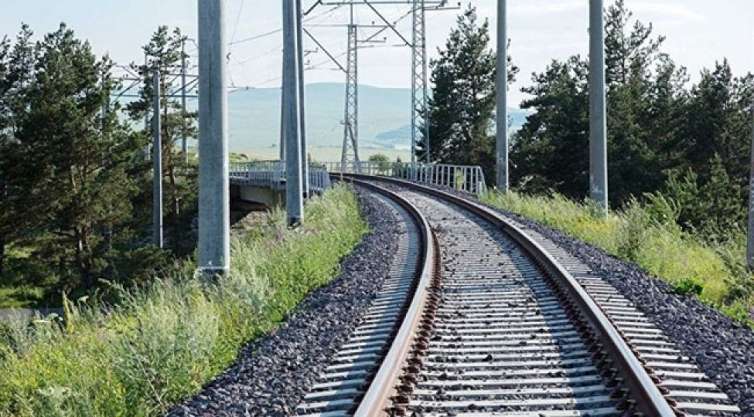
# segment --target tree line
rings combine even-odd
[[[36,41],[30,27],[23,25],[14,40],[5,36],[0,42],[0,224],[0,284],[35,284],[48,286],[51,294],[92,289],[106,281],[129,284],[147,279],[159,268],[169,265],[171,258],[193,252],[195,236],[192,223],[196,209],[196,168],[194,163],[184,164],[175,145],[182,134],[194,135],[196,114],[181,111],[176,98],[162,99],[163,175],[166,186],[166,224],[167,248],[161,249],[150,245],[152,174],[147,150],[151,140],[150,127],[142,124],[152,103],[151,68],[159,67],[165,73],[174,72],[182,57],[181,43],[184,37],[179,30],[158,29],[144,48],[148,61],[145,65],[131,64],[132,71],[143,78],[136,98],[125,104],[112,98],[123,85],[113,74],[115,64],[106,56],[97,58],[88,42],[77,38],[73,30],[61,24],[59,28]]]
[[[619,207],[636,198],[662,198],[675,212],[682,226],[701,231],[712,239],[721,238],[745,225],[754,96],[754,74],[735,76],[725,58],[702,72],[694,84],[687,70],[662,49],[666,37],[657,35],[653,27],[636,19],[623,0],[619,0],[605,10],[609,186],[611,206]],[[520,106],[531,113],[521,129],[511,136],[511,183],[522,193],[557,193],[583,200],[587,195],[589,179],[589,112],[588,59],[575,55],[563,60],[552,60],[542,72],[532,74],[531,84],[521,90],[528,95]],[[486,21],[480,23],[474,8],[468,8],[459,19],[439,57],[431,62],[433,87],[429,110],[430,136],[433,161],[481,165],[488,180],[494,179],[495,56],[489,45],[489,27]],[[509,61],[510,72],[516,75],[517,69]]]

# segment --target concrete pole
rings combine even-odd
[[[181,44],[182,49],[181,50],[182,57],[181,64],[181,87],[182,95],[181,93],[182,101],[182,117],[181,121],[182,131],[182,152],[184,160],[184,164],[188,165],[187,138],[186,131],[186,127],[187,101],[187,62],[185,50],[185,46],[186,38],[184,37]]]
[[[284,40],[283,55],[283,81],[282,96],[284,135],[286,150],[286,205],[288,224],[294,226],[301,224],[303,220],[303,195],[301,140],[300,133],[300,123],[298,74],[296,13],[295,0],[282,0],[283,16],[283,34]]]
[[[230,266],[230,218],[228,136],[227,103],[226,47],[225,30],[225,0],[200,0],[198,4],[199,63],[199,233],[198,239],[199,268],[207,276],[228,273]]]
[[[598,205],[606,216],[608,208],[607,149],[606,85],[605,76],[603,0],[590,0],[590,75],[589,79],[590,103],[590,196]]]
[[[747,263],[750,269],[754,269],[754,103],[752,106],[752,137],[751,160],[750,186],[749,207],[748,231],[747,236]]]
[[[303,25],[302,0],[296,0],[296,18],[297,40],[297,59],[299,98],[299,115],[301,146],[302,174],[303,182],[303,195],[308,197],[310,193],[309,176],[309,171],[308,162],[306,157],[307,153],[306,126],[305,119],[305,95],[304,72],[304,66]]]
[[[496,142],[496,184],[499,191],[507,194],[509,187],[509,163],[508,159],[509,143],[508,127],[507,96],[508,75],[507,70],[507,48],[508,44],[507,25],[507,0],[498,0],[497,33],[497,52],[496,105],[497,109],[496,120],[497,139]]]
[[[160,101],[161,99],[160,73],[159,68],[155,67],[153,74],[153,113],[152,122],[153,144],[153,214],[153,244],[161,249],[164,245],[163,238],[163,196],[162,173],[162,150]]]
[[[149,109],[147,105],[146,107],[144,118],[144,129],[145,135],[150,129],[150,120]],[[144,150],[144,157],[145,161],[149,161],[151,157],[150,145],[146,143]],[[144,59],[144,74],[146,78],[148,69],[148,57],[145,52]]]

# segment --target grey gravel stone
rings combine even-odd
[[[341,262],[341,274],[328,285],[313,292],[304,300],[280,327],[267,336],[242,348],[236,363],[210,383],[199,394],[174,408],[167,415],[171,417],[287,416],[291,414],[324,366],[356,325],[388,274],[391,262],[397,250],[397,220],[383,203],[368,193],[357,189],[361,210],[371,228],[370,232],[348,257]]]
[[[666,283],[650,275],[634,264],[620,260],[599,249],[519,215],[495,207],[491,208],[528,226],[559,245],[588,265],[594,272],[608,281],[672,339],[686,355],[694,359],[695,363],[741,408],[743,417],[754,417],[754,331],[736,322],[693,297],[678,294]],[[462,194],[468,199],[469,194]]]

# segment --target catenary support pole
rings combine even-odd
[[[498,0],[497,31],[497,55],[496,100],[497,113],[496,114],[496,183],[498,190],[504,193],[508,193],[509,183],[509,163],[508,159],[509,145],[507,101],[507,86],[508,82],[507,63],[507,48],[508,44],[507,25],[507,0]]]
[[[607,216],[608,204],[607,151],[606,89],[605,83],[604,30],[603,0],[590,0],[590,74],[589,78],[590,110],[590,196],[603,212]]]
[[[299,111],[299,98],[297,56],[297,33],[295,0],[282,0],[283,22],[283,81],[282,96],[284,135],[286,150],[286,202],[287,218],[289,226],[295,226],[303,223],[303,203],[302,199],[303,185],[301,172],[302,164]]]
[[[752,134],[751,161],[750,167],[751,171],[750,176],[749,215],[748,222],[747,245],[747,263],[750,269],[754,269],[754,104],[753,102],[751,112]]]
[[[225,19],[226,0],[200,0],[198,4],[199,68],[199,233],[198,241],[199,257],[199,267],[205,276],[228,273],[230,264],[229,225],[229,179],[227,101],[227,93]]]
[[[187,101],[187,56],[185,52],[185,48],[186,38],[184,37],[181,43],[181,83],[182,113],[181,122],[182,130],[181,134],[182,140],[182,155],[184,160],[184,164],[188,165],[188,159],[187,138],[186,127]]]
[[[307,147],[305,111],[305,94],[304,71],[304,66],[303,25],[302,0],[296,0],[296,7],[297,49],[297,61],[299,100],[299,116],[301,147],[302,176],[303,184],[303,195],[308,197],[310,193],[309,174],[309,170],[307,156]]]
[[[145,136],[150,130],[150,118],[148,104],[146,107],[144,118],[144,128]],[[149,161],[151,157],[151,152],[150,145],[146,144],[144,148],[144,157],[145,161]],[[144,76],[147,83],[148,81],[147,77],[148,73],[148,57],[145,52],[144,59]]]
[[[153,153],[152,159],[153,163],[153,244],[161,249],[164,245],[163,238],[163,196],[162,173],[162,160],[161,115],[160,111],[161,101],[161,92],[160,73],[159,68],[155,68],[153,72],[153,110],[152,123],[153,145],[152,147]]]

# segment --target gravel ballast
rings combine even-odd
[[[384,203],[370,193],[356,189],[362,212],[370,227],[370,232],[355,249],[341,264],[341,273],[329,284],[311,293],[279,328],[267,336],[253,342],[242,349],[236,363],[210,383],[195,397],[176,407],[167,415],[171,417],[286,416],[291,414],[336,350],[347,338],[378,291],[389,272],[391,262],[397,250],[398,220]]]
[[[754,333],[751,329],[736,322],[693,297],[678,294],[665,282],[648,274],[636,265],[616,258],[599,249],[560,232],[513,213],[489,206],[493,209],[520,222],[551,240],[589,266],[594,273],[602,277],[617,289],[674,341],[685,354],[694,360],[704,373],[710,377],[741,409],[744,417],[754,417]]]

